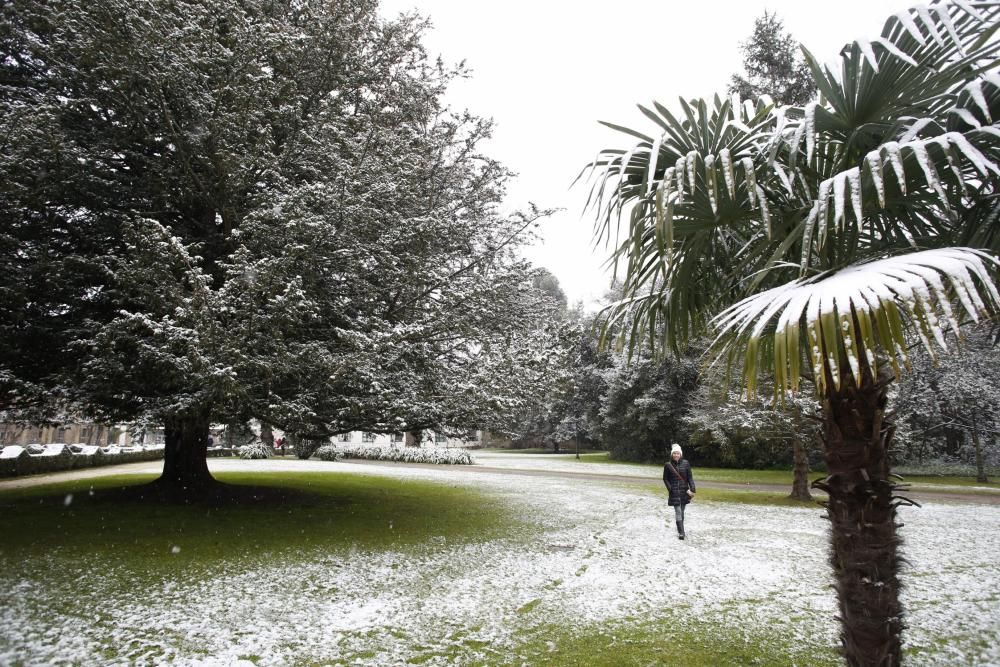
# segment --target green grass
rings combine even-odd
[[[790,488],[777,491],[767,491],[703,487],[697,491],[694,503],[707,501],[756,505],[766,505],[790,507],[815,507],[825,496],[814,495],[813,500],[807,501],[793,500],[789,498]],[[649,483],[629,482],[619,482],[618,485],[630,488],[636,491],[661,496],[665,502],[668,495],[666,487],[650,487]]]
[[[521,449],[492,447],[494,448],[483,448],[473,451],[473,456],[476,452],[495,453],[522,454],[557,454],[561,456],[566,455],[576,455],[576,449],[572,447],[562,447],[558,453],[551,448],[529,448]],[[580,451],[582,457],[588,455],[607,456],[607,452],[582,448]]]
[[[289,566],[362,557],[366,553],[413,553],[500,538],[511,544],[532,538],[536,530],[512,516],[496,499],[467,487],[339,473],[218,473],[236,501],[217,505],[172,505],[135,498],[135,488],[154,479],[149,475],[111,476],[17,489],[0,489],[0,554],[8,579],[44,585],[45,596],[28,603],[42,605],[41,619],[50,613],[61,619],[89,619],[95,637],[112,637],[121,630],[93,617],[102,600],[141,600],[180,581],[210,581],[220,576],[251,574],[277,563]],[[104,643],[92,658],[99,661],[131,660],[135,646]],[[183,648],[189,640],[169,628],[162,628],[153,643]]]
[[[967,487],[983,487],[1000,491],[1000,482],[992,480],[988,483],[976,482],[975,477],[955,476],[919,475],[904,475],[903,482],[910,484],[913,488],[924,487],[948,486]]]
[[[445,539],[449,543],[476,543],[495,538],[536,539],[533,529],[512,518],[494,498],[467,487],[339,473],[222,473],[219,480],[242,488],[244,501],[221,506],[180,506],[130,500],[119,489],[151,481],[152,475],[111,476],[21,489],[0,489],[0,556],[8,566],[8,576],[47,582],[56,609],[70,616],[86,617],[103,592],[150,590],[176,579],[207,577],[220,571],[247,570],[279,559],[292,566],[321,554],[344,554],[346,550],[406,550]],[[511,651],[494,652],[481,640],[455,635],[453,647],[413,647],[412,664],[457,660],[468,665],[470,653],[490,656],[474,665],[680,665],[699,666],[808,664],[821,667],[840,664],[832,647],[804,643],[793,618],[773,625],[748,623],[745,618],[729,617],[735,610],[696,616],[677,611],[678,616],[664,619],[629,618],[607,624],[554,624],[548,619],[544,597],[526,601],[518,610],[517,646]],[[697,499],[802,506],[781,494],[704,488]],[[100,563],[101,577],[78,579],[88,566],[76,562]],[[103,655],[108,661],[126,656],[124,646]],[[186,640],[167,631],[163,641],[181,644]],[[555,578],[544,589],[556,590],[565,583]],[[352,657],[357,661],[372,657],[360,654]]]
[[[713,614],[714,620],[699,619],[688,616],[652,621],[632,619],[628,622],[574,627],[543,625],[522,633],[525,637],[524,643],[516,647],[509,658],[496,664],[516,664],[613,667],[660,665],[695,667],[745,666],[786,667],[794,663],[822,667],[842,664],[832,648],[800,645],[789,640],[795,633],[771,626],[761,627],[747,633],[734,631],[732,627],[749,628],[744,619],[733,619],[733,624]]]
[[[616,460],[610,458],[609,452],[605,451],[597,451],[593,452],[581,453],[580,462],[595,463],[604,463],[625,465],[638,466],[643,466],[653,468],[662,468],[663,466],[659,464],[647,464]]]
[[[62,557],[103,556],[138,573],[196,565],[210,567],[238,556],[268,557],[307,550],[349,547],[364,549],[401,548],[445,535],[449,541],[480,541],[515,530],[517,524],[491,499],[471,489],[417,481],[405,481],[337,473],[223,473],[217,478],[244,491],[244,500],[215,507],[170,505],[130,499],[120,489],[150,481],[151,476],[113,476],[20,489],[0,489],[0,532],[4,537],[0,553],[6,561],[58,552]]]
[[[757,470],[697,467],[694,470],[696,480],[702,479],[708,481],[741,484],[791,485],[794,473],[790,470]],[[977,482],[974,477],[965,476],[927,475],[909,474],[904,476],[904,482],[911,484],[914,488],[943,486],[976,487],[1000,490],[1000,480],[991,479],[988,483]],[[581,455],[581,461],[591,463],[604,463],[645,467],[658,470],[662,468],[661,464],[647,464],[613,460],[609,458],[609,452],[592,452]],[[823,476],[822,471],[812,471],[809,475],[810,480]]]

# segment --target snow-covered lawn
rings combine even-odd
[[[667,619],[679,633],[689,624],[716,623],[731,636],[777,633],[790,643],[821,650],[836,644],[835,602],[828,573],[826,527],[819,510],[701,502],[688,509],[689,541],[678,542],[663,497],[648,486],[445,470],[289,460],[252,461],[211,460],[212,470],[331,470],[477,486],[530,525],[533,529],[482,542],[450,543],[445,534],[403,550],[365,551],[346,545],[337,551],[287,554],[280,562],[262,562],[189,580],[168,580],[155,590],[132,590],[113,563],[52,561],[74,569],[51,581],[43,575],[0,578],[0,664],[104,663],[257,664],[398,664],[413,660],[427,664],[519,662],[524,643],[541,639],[539,627],[577,628],[583,631],[625,626],[637,619]],[[1000,506],[933,504],[903,510],[908,649],[914,649],[909,665],[1000,665],[1000,569],[995,562],[1000,540]],[[58,608],[52,601],[71,595],[84,596],[87,603]]]

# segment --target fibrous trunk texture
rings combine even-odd
[[[897,505],[911,502],[896,495],[898,486],[889,479],[889,451],[894,429],[886,416],[887,390],[891,378],[885,364],[881,365],[878,377],[874,376],[866,360],[862,360],[862,380],[859,387],[849,370],[841,377],[839,389],[830,380],[824,402],[824,447],[828,476],[813,485],[828,493],[827,515],[831,522],[831,546],[830,561],[834,571],[841,624],[842,651],[848,665],[871,667],[896,666],[901,664],[902,609],[899,598],[900,584],[898,576],[901,559],[897,552],[901,541],[897,534]],[[839,368],[850,369],[845,361]]]

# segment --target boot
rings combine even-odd
[[[683,540],[685,539],[684,525],[682,520],[676,522],[678,533],[678,539]]]

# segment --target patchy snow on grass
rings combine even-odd
[[[256,664],[279,665],[308,663],[366,665],[397,664],[412,660],[433,664],[503,661],[544,624],[583,628],[636,619],[666,618],[681,632],[687,623],[717,620],[723,629],[749,636],[769,626],[793,644],[826,648],[837,643],[836,605],[827,562],[827,525],[819,510],[695,501],[687,510],[688,541],[678,542],[665,496],[639,484],[612,484],[570,479],[478,474],[462,468],[435,469],[290,460],[252,461],[212,460],[212,470],[325,470],[476,486],[530,526],[497,540],[452,543],[444,534],[415,547],[375,551],[352,548],[283,554],[278,563],[258,555],[234,554],[233,567],[187,580],[167,579],[151,590],[134,591],[113,563],[75,563],[80,575],[47,580],[42,566],[30,577],[0,579],[0,663],[58,663],[235,665],[251,656]],[[1000,508],[986,505],[932,504],[903,510],[907,628],[906,641],[917,665],[1000,665],[999,569],[995,564]],[[54,600],[81,599],[79,606],[56,607]],[[687,608],[676,614],[679,597]]]
[[[539,470],[638,477],[658,479],[662,477],[662,466],[611,462],[600,462],[577,460],[574,454],[520,454],[513,451],[509,452],[482,451],[475,453],[475,463],[484,467],[526,470]]]

